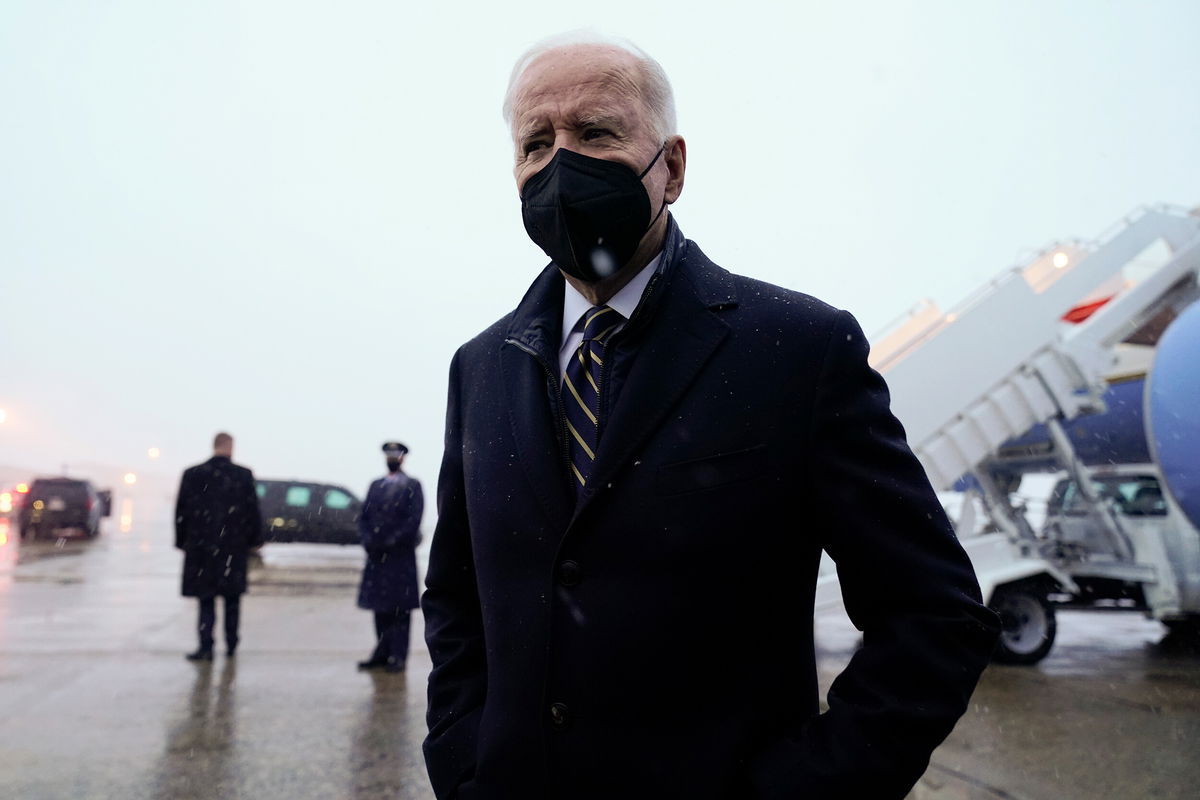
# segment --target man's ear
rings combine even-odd
[[[681,136],[675,135],[668,138],[666,143],[663,157],[669,171],[669,177],[665,188],[664,197],[668,204],[674,203],[682,193],[686,168],[686,143]]]

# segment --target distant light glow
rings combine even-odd
[[[127,534],[132,528],[133,514],[133,501],[127,498],[122,501],[120,512],[120,531]]]
[[[11,492],[2,492],[0,495],[0,513],[10,513],[13,509],[13,496]]]
[[[36,500],[33,504],[33,508],[38,511],[43,510],[45,506],[44,501],[40,500]]]
[[[28,484],[23,483],[19,483],[15,488],[16,492],[21,494],[25,494],[29,492],[29,488]]]
[[[137,481],[137,476],[131,472],[124,475],[124,482],[128,485],[134,485]]]
[[[1061,269],[1067,266],[1069,262],[1069,257],[1065,252],[1059,251],[1054,254],[1052,260],[1053,266],[1056,268]]]
[[[7,418],[7,414],[4,409],[0,409],[0,423],[5,422]]]
[[[160,449],[156,447],[150,447],[147,452],[148,457],[152,460],[158,459],[160,456]]]

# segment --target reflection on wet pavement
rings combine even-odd
[[[242,643],[234,660],[219,655],[212,664],[192,664],[181,657],[195,646],[196,602],[179,596],[180,555],[173,548],[168,515],[149,523],[140,518],[127,532],[111,520],[97,540],[20,542],[0,562],[0,741],[0,798],[311,798],[376,797],[432,800],[419,751],[424,732],[424,680],[429,664],[417,618],[409,675],[367,675],[354,669],[373,644],[372,617],[354,606],[362,550],[309,545],[271,545],[251,571],[251,591],[243,603]]]
[[[1036,668],[992,665],[985,673],[968,712],[945,743],[933,754],[932,764],[911,795],[913,800],[994,798],[1051,799],[1195,798],[1200,779],[1200,765],[1193,753],[1200,738],[1200,656],[1195,638],[1166,634],[1162,625],[1135,613],[1059,612],[1058,639],[1049,656]],[[858,634],[842,616],[831,613],[820,618],[817,627],[823,693],[858,646]]]
[[[210,663],[195,664],[196,675],[192,690],[166,732],[166,742],[153,785],[152,796],[162,800],[201,795],[220,797],[234,796],[237,792],[236,780],[231,773],[229,759],[236,744],[234,690],[237,664],[236,659],[226,659],[218,669]],[[213,686],[214,671],[220,671],[215,692]]]
[[[413,647],[408,674],[358,673],[353,665],[368,653],[373,635],[371,617],[353,604],[363,554],[355,547],[269,544],[251,571],[251,592],[243,602],[242,642],[237,658],[196,665],[181,658],[194,647],[196,602],[178,596],[180,556],[172,547],[169,515],[138,517],[128,529],[113,519],[95,541],[4,542],[0,547],[0,789],[2,798],[255,798],[369,798],[432,799],[421,758],[428,654],[423,644],[419,614],[414,616]],[[1200,738],[1200,654],[1194,639],[1164,635],[1163,627],[1136,614],[1060,613],[1058,644],[1037,668],[993,667],[986,672],[969,711],[912,793],[913,800],[967,800],[971,798],[1192,798],[1200,781],[1200,767],[1192,752]],[[859,635],[839,613],[817,619],[819,663],[823,692],[857,647]]]

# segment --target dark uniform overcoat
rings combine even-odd
[[[239,595],[246,591],[248,550],[263,544],[262,524],[254,476],[249,469],[232,463],[228,457],[215,456],[208,461],[187,469],[183,474],[178,495],[175,518],[175,546],[185,552],[181,591],[184,596],[203,597]]]
[[[359,525],[360,540],[367,554],[358,597],[358,607],[383,612],[399,609],[410,610],[419,607],[419,594],[415,550],[420,541],[420,524],[423,512],[423,493],[418,480],[400,472],[393,476],[375,480],[370,486],[360,514]]]
[[[427,766],[437,797],[461,800],[664,800],[797,800],[801,798],[902,798],[926,766],[929,755],[961,715],[994,644],[999,623],[982,602],[973,570],[892,413],[884,381],[867,364],[868,345],[855,319],[808,296],[729,273],[714,264],[671,223],[659,271],[630,322],[610,339],[604,358],[612,388],[601,402],[599,444],[588,488],[577,503],[568,472],[558,375],[563,279],[553,266],[542,272],[516,310],[459,349],[451,364],[445,452],[438,490],[439,511],[422,603],[433,668],[429,682]],[[836,560],[848,614],[865,633],[864,644],[830,690],[828,711],[820,714],[812,630],[815,583],[822,547]]]

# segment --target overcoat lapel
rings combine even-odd
[[[574,495],[567,481],[566,465],[555,427],[556,415],[549,402],[546,373],[542,365],[531,355],[510,344],[502,348],[500,357],[509,415],[519,457],[528,480],[547,514],[553,530],[563,531],[570,520]]]
[[[562,279],[552,265],[535,281],[515,312],[513,322],[499,354],[502,380],[512,432],[523,469],[554,530],[565,530],[570,520],[575,498],[573,488],[568,481],[562,443],[556,430],[557,416],[551,397],[547,368],[557,374],[557,349],[561,333]]]
[[[678,263],[662,300],[637,346],[637,354],[601,437],[590,483],[602,487],[633,455],[678,401],[729,332],[729,328],[718,316],[714,309],[736,305],[736,300],[723,278],[727,274],[707,260],[694,244],[689,242],[686,256]],[[588,491],[581,500],[576,516],[597,494]]]

